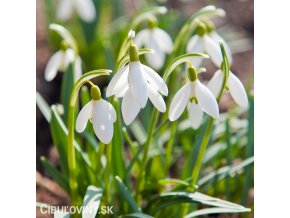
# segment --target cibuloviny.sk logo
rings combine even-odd
[[[59,217],[65,218],[69,218],[71,214],[74,214],[91,215],[92,217],[98,214],[104,215],[113,214],[113,210],[114,206],[103,206],[97,207],[100,205],[80,206],[55,206],[41,205],[40,208],[40,212],[43,214],[49,214],[54,215],[54,218],[61,218]]]

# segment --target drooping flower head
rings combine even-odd
[[[248,107],[248,100],[246,92],[242,83],[239,79],[238,77],[237,77],[230,71],[227,79],[225,89],[226,87],[226,91],[230,91],[229,92],[236,103],[242,107]],[[215,96],[217,96],[221,87],[223,82],[224,72],[221,70],[217,70],[214,75],[209,82],[207,86]]]
[[[154,70],[147,66],[140,63],[139,58],[138,50],[136,46],[132,43],[129,49],[130,62],[119,70],[114,76],[110,82],[107,88],[106,95],[108,97],[114,95],[117,97],[123,97],[121,109],[123,118],[126,125],[128,125],[133,122],[133,121],[139,113],[140,109],[145,107],[149,98],[153,105],[161,112],[166,112],[166,106],[161,94],[168,96],[168,89],[165,83],[161,77]]]
[[[91,96],[92,100],[85,105],[81,110],[78,115],[76,122],[76,131],[80,133],[84,131],[89,120],[92,122],[93,128],[95,133],[99,140],[105,144],[107,144],[112,141],[114,126],[113,128],[113,124],[116,120],[116,112],[113,106],[108,102],[101,98],[101,92],[97,86],[93,85],[91,88]]]
[[[232,57],[231,52],[228,45],[216,31],[214,26],[210,21],[202,22],[199,20],[196,21],[197,28],[196,26],[196,34],[191,38],[190,39],[187,44],[186,51],[188,52],[207,53],[214,64],[219,68],[223,60],[221,51],[219,45],[220,42],[223,42],[224,45],[228,55],[229,62],[231,63],[232,61]],[[194,66],[198,67],[202,63],[202,59],[199,59],[192,61]]]
[[[145,57],[150,66],[157,70],[161,69],[163,65],[165,60],[166,54],[168,54],[172,51],[173,47],[173,44],[171,38],[168,33],[167,33],[163,30],[159,28],[158,28],[156,19],[152,19],[148,20],[148,28],[144,29],[137,33],[136,37],[135,37],[134,41],[138,48],[144,46],[148,48],[152,48],[155,52],[152,54],[145,54]]]
[[[86,22],[90,22],[94,20],[96,16],[96,12],[94,4],[92,0],[60,0],[59,7],[58,5],[57,12],[57,18],[64,21],[68,20],[72,15],[74,10],[75,11],[76,11],[78,15],[82,20]]]
[[[49,60],[47,64],[45,69],[44,76],[46,81],[51,81],[55,78],[58,71],[63,72],[65,72],[70,64],[72,64],[75,75],[75,81],[82,76],[82,65],[81,67],[82,62],[80,56],[78,55],[76,50],[77,50],[75,41],[70,33],[63,27],[57,24],[52,24],[48,27],[56,32],[64,39],[61,43],[60,50],[54,53]]]
[[[177,92],[172,101],[169,110],[169,120],[174,121],[178,119],[181,115],[187,105],[188,114],[189,118],[192,128],[198,128],[202,122],[203,112],[204,112],[211,116],[215,119],[219,119],[219,108],[216,99],[206,86],[203,85],[198,79],[196,70],[191,64],[187,70],[187,81],[183,87]]]

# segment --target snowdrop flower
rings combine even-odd
[[[248,100],[246,92],[241,81],[230,71],[229,75],[226,82],[226,88],[230,93],[235,102],[239,105],[243,107],[247,107],[248,105]],[[217,96],[221,88],[223,81],[224,74],[222,70],[217,70],[214,75],[209,82],[207,86],[215,96]]]
[[[44,77],[46,81],[50,81],[54,79],[58,71],[60,71],[64,72],[70,64],[74,62],[75,58],[76,59],[74,50],[70,48],[67,48],[67,46],[62,46],[62,49],[53,54],[50,59],[49,59],[44,72]],[[81,62],[80,58],[77,58],[75,65],[79,73],[80,70],[81,72]]]
[[[198,53],[202,53],[206,52],[210,57],[214,64],[219,68],[222,62],[222,56],[221,51],[219,45],[222,41],[225,47],[228,57],[229,61],[231,64],[232,60],[231,52],[229,48],[229,47],[222,38],[219,34],[214,31],[214,26],[209,23],[207,23],[207,27],[205,24],[198,21],[197,24],[197,34],[192,37],[188,42],[187,47],[186,49],[188,53],[196,52]],[[191,60],[194,66],[200,66],[200,65],[203,60],[201,59],[194,59],[196,60]]]
[[[188,111],[189,118],[192,128],[196,129],[200,126],[202,121],[203,115],[203,111],[215,119],[219,119],[219,108],[216,99],[209,89],[205,86],[198,80],[196,71],[194,67],[190,66],[187,71],[188,76],[188,80],[184,86],[177,92],[172,101],[169,110],[169,120],[174,121],[178,119],[184,111],[186,106]]]
[[[108,102],[102,99],[100,90],[97,86],[93,85],[91,88],[91,94],[92,100],[83,107],[79,113],[76,122],[76,131],[80,133],[84,131],[86,126],[89,119],[92,123],[94,131],[99,140],[105,144],[111,142],[113,135],[113,124],[116,120],[116,112],[112,105]]]
[[[149,28],[147,29],[142,30],[138,33],[137,33],[135,38],[134,41],[138,48],[139,47],[146,46],[144,47],[150,48],[154,50],[154,54],[145,54],[145,57],[147,61],[154,69],[159,70],[163,65],[165,60],[166,54],[169,54],[173,49],[173,44],[171,39],[168,33],[167,33],[163,30],[157,27],[157,25],[156,21],[149,21]]]
[[[129,49],[130,60],[129,64],[120,69],[114,76],[110,82],[107,89],[106,94],[107,97],[114,95],[117,97],[123,97],[121,108],[123,118],[126,125],[128,125],[133,122],[133,121],[139,113],[140,109],[145,107],[149,98],[153,105],[161,112],[166,112],[166,106],[161,94],[168,96],[168,89],[165,83],[161,77],[153,70],[147,66],[140,63],[139,60],[138,50],[134,44],[132,44]]]
[[[95,7],[92,0],[61,0],[59,5],[57,9],[57,18],[64,21],[68,20],[71,16],[74,10],[75,10],[80,18],[86,22],[90,22],[94,20],[96,16],[96,12]]]

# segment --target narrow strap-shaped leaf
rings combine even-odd
[[[122,133],[121,114],[121,113],[118,100],[117,99],[113,99],[113,105],[116,111],[117,115],[117,121],[114,126],[114,133],[112,141],[112,166],[114,174],[115,175],[119,175],[123,180],[125,176],[125,165],[124,161],[125,159],[123,155],[124,153],[124,141]]]
[[[142,213],[131,213],[133,214],[128,214],[119,216],[119,218],[127,218],[131,217],[138,218],[154,218],[152,216]]]
[[[117,177],[116,175],[115,179],[117,183],[119,189],[122,194],[122,196],[124,199],[128,204],[132,210],[134,212],[139,213],[141,211],[134,199],[131,195],[130,191],[128,189],[124,184],[118,175]]]
[[[234,173],[248,166],[254,162],[254,157],[251,157],[247,159],[240,163],[235,165],[236,166],[226,166],[221,168],[216,171],[214,171],[208,174],[204,177],[199,180],[198,183],[199,186],[203,185],[208,182],[212,179],[217,178],[216,182],[224,178],[229,175]]]
[[[203,209],[195,211],[185,216],[185,218],[191,218],[203,215],[214,214],[220,214],[220,213],[224,214],[229,213],[236,213],[249,212],[252,210],[247,208],[241,209],[237,209],[221,208],[205,208],[207,209]]]
[[[36,92],[36,103],[41,112],[47,121],[48,122],[50,122],[51,118],[51,111],[49,106],[42,96],[41,97],[40,93]]]
[[[101,188],[98,188],[92,185],[88,186],[85,196],[84,195],[82,214],[82,218],[94,218],[96,215],[98,211],[100,205],[101,199],[103,195],[103,192]]]
[[[66,71],[63,75],[62,83],[61,88],[61,104],[63,105],[64,111],[64,122],[67,126],[68,121],[68,117],[69,103],[70,99],[74,84],[75,78],[73,66],[73,64],[69,64],[69,65]]]

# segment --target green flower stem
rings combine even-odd
[[[201,168],[203,159],[204,157],[211,134],[211,130],[214,122],[214,120],[211,116],[208,122],[206,129],[204,133],[199,152],[192,174],[192,176],[191,187],[195,187],[196,187],[197,182]],[[227,81],[230,70],[230,66],[228,60],[224,47],[222,43],[220,43],[220,46],[223,57],[223,61],[221,65],[221,70],[223,71],[224,75],[222,85],[216,99],[219,104],[223,92],[226,86],[226,81]],[[186,205],[182,208],[181,212],[182,216],[185,216],[188,210],[188,205]],[[193,188],[191,188],[190,192],[191,191],[193,191]]]
[[[152,116],[148,133],[147,139],[144,146],[143,157],[139,171],[138,181],[137,185],[136,196],[137,202],[140,203],[141,201],[141,192],[143,188],[145,180],[145,167],[147,162],[149,149],[153,136],[154,130],[156,126],[158,118],[158,113],[157,109],[154,109]]]
[[[74,205],[80,205],[80,202],[78,202],[77,195],[77,191],[76,172],[76,164],[74,143],[74,115],[75,105],[70,105],[69,109],[68,122],[68,163],[69,177],[69,181],[71,200],[71,204]]]
[[[105,180],[104,179],[105,183],[106,196],[107,204],[110,205],[111,199],[111,178],[110,180],[111,172],[111,167],[112,147],[112,143],[109,143],[106,148],[106,163]]]
[[[211,116],[210,118],[207,125],[203,138],[200,149],[195,165],[192,174],[192,179],[191,184],[193,185],[197,184],[197,182],[199,174],[201,168],[202,162],[207,146],[208,143],[210,138],[212,126],[213,126],[214,120]]]
[[[108,75],[112,71],[108,70],[104,69],[105,70],[97,70],[89,72],[83,75],[75,84],[72,91],[69,104],[68,125],[68,160],[69,180],[71,203],[73,206],[77,206],[81,205],[81,199],[78,198],[77,188],[78,188],[77,184],[76,173],[76,160],[75,156],[74,139],[74,114],[76,105],[78,98],[78,94],[80,89],[87,81],[92,79],[98,76],[104,75]]]

